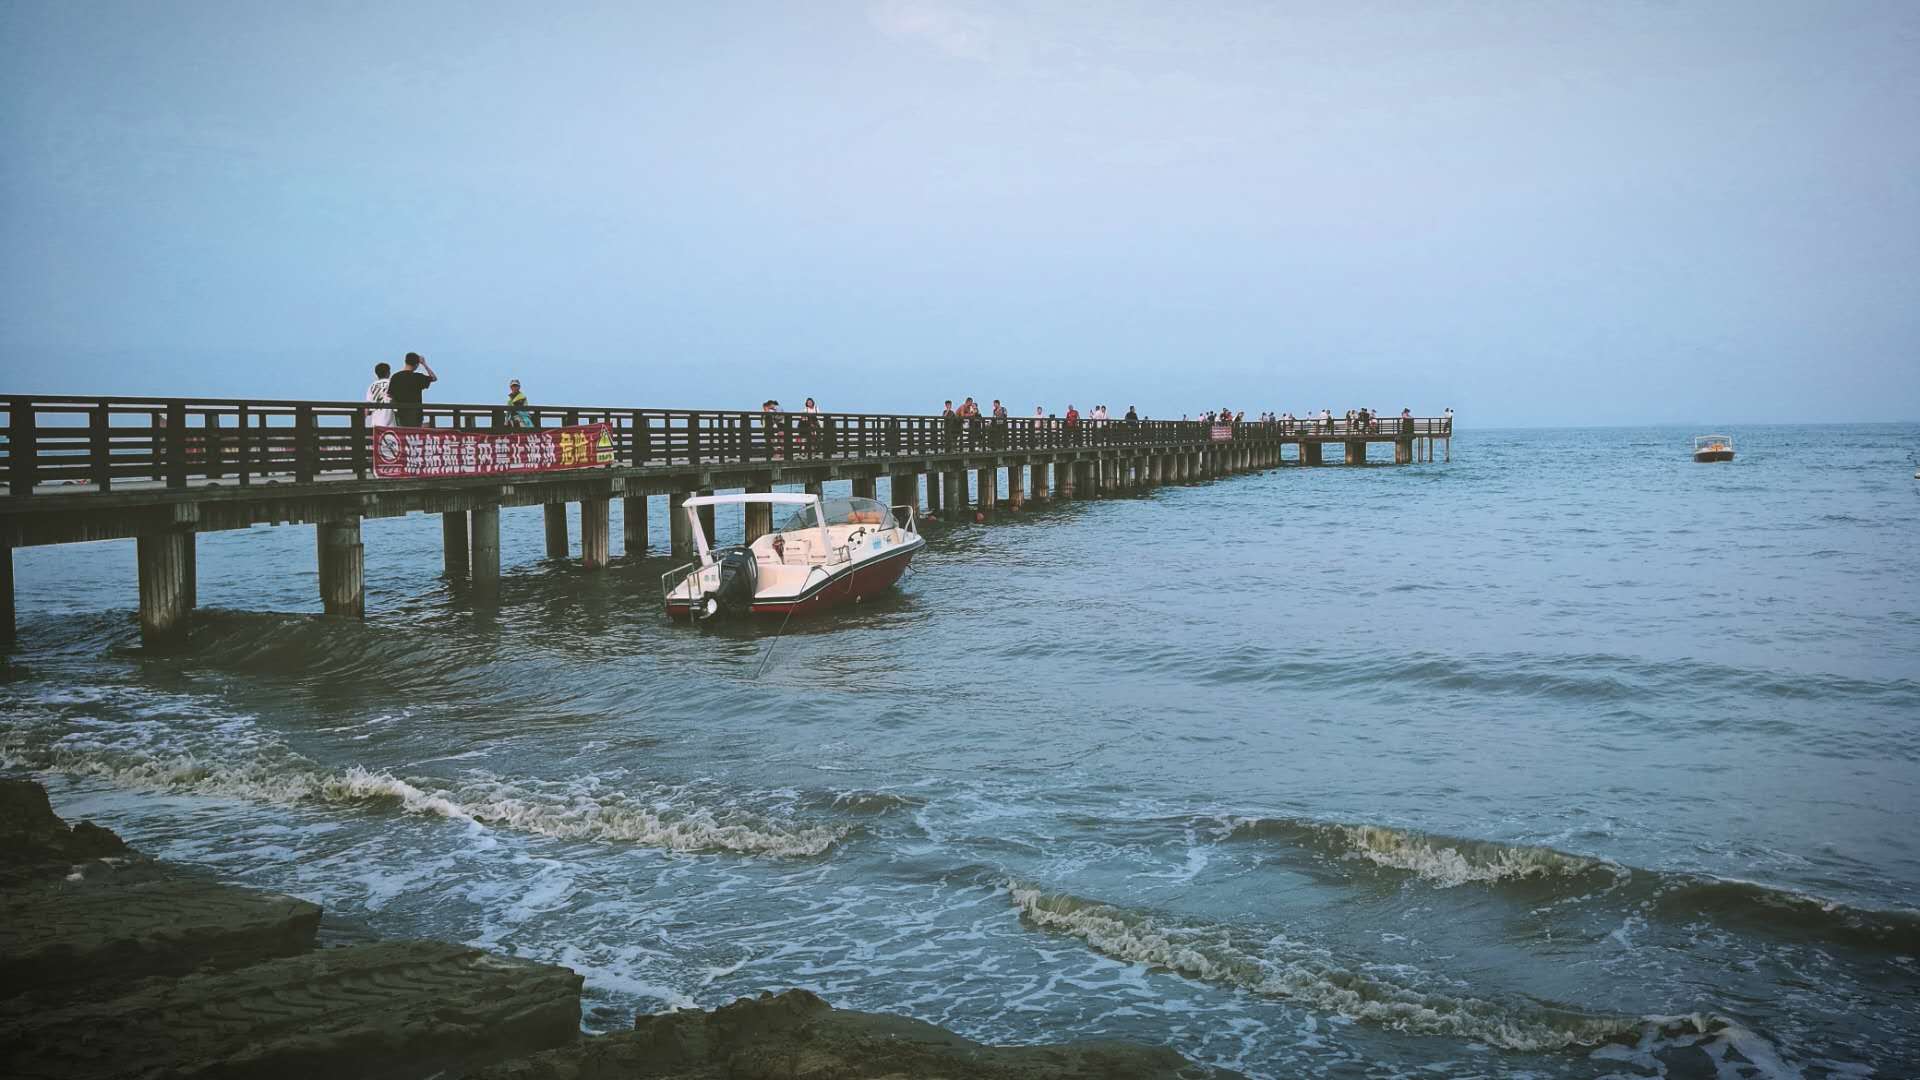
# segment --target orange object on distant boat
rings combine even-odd
[[[1711,434],[1695,436],[1693,458],[1695,462],[1726,462],[1734,459],[1733,439],[1728,435]]]

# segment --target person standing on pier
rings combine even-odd
[[[394,414],[390,407],[389,382],[391,371],[391,366],[383,361],[375,365],[374,371],[376,378],[366,389],[365,400],[374,407],[368,410],[368,427],[391,427],[394,423]]]
[[[531,428],[535,426],[529,407],[529,401],[522,391],[520,380],[514,379],[509,382],[509,393],[506,400],[507,409],[506,422],[507,426],[513,428]]]
[[[405,358],[405,370],[392,375],[388,382],[389,399],[394,403],[398,427],[421,427],[423,391],[438,379],[420,354],[409,352]]]

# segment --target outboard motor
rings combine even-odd
[[[704,598],[699,615],[702,620],[723,616],[749,614],[757,591],[757,561],[752,549],[742,546],[717,549],[713,554],[719,569],[718,586]]]

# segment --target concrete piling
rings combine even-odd
[[[685,501],[693,496],[694,492],[677,492],[669,495],[669,526],[670,554],[674,559],[681,560],[693,558],[694,550],[691,529],[685,510]]]
[[[359,516],[316,522],[320,592],[326,614],[358,618],[364,617],[364,552]]]
[[[875,477],[870,476],[866,477],[856,477],[851,480],[851,494],[855,497],[872,499],[876,498],[877,488],[877,482]]]
[[[750,504],[744,504],[744,542],[749,544],[772,531],[773,508],[771,504]],[[771,484],[749,485],[745,490],[748,494],[771,492]]]
[[[0,650],[11,649],[17,640],[13,554],[13,548],[9,542],[0,553]]]
[[[608,562],[610,546],[610,498],[588,498],[581,501],[581,562],[584,570],[597,570],[605,568]]]
[[[916,471],[893,472],[890,477],[890,501],[893,505],[913,507],[917,513],[920,506],[919,475]]]
[[[568,558],[570,547],[565,503],[550,502],[543,505],[546,557],[556,559]]]
[[[192,567],[196,555],[193,532],[184,530],[169,531],[139,536],[136,541],[139,576],[139,619],[143,644],[151,645],[168,644],[185,638],[192,607],[191,585]]]
[[[1036,501],[1045,501],[1050,497],[1049,466],[1046,462],[1035,462],[1030,465],[1031,479],[1029,497]]]
[[[468,576],[470,566],[467,513],[463,511],[450,511],[441,513],[443,537],[443,563],[446,576],[456,578]]]
[[[992,466],[987,466],[975,469],[976,504],[980,510],[990,512],[998,506],[998,469]]]
[[[629,496],[622,499],[623,513],[623,553],[630,558],[644,557],[647,553],[648,501],[646,496]]]
[[[497,588],[500,576],[499,507],[479,507],[468,513],[472,581],[477,590],[491,591]]]
[[[1345,444],[1345,465],[1366,465],[1366,449],[1367,445],[1364,440],[1347,440]]]
[[[1025,502],[1025,494],[1024,471],[1022,466],[1018,464],[1012,464],[1007,467],[1007,504],[1015,511],[1021,510]]]

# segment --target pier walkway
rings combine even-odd
[[[691,536],[679,507],[688,496],[726,489],[767,492],[780,483],[817,492],[829,480],[849,480],[854,494],[876,498],[885,479],[887,502],[941,515],[1019,507],[1031,500],[1107,497],[1245,471],[1295,465],[1368,464],[1370,444],[1389,444],[1395,465],[1450,457],[1451,419],[1383,418],[1364,428],[1338,420],[1217,425],[1186,421],[1109,421],[870,414],[813,414],[547,406],[528,410],[540,430],[599,425],[589,467],[473,475],[379,476],[365,402],[61,396],[6,396],[0,471],[6,485],[0,530],[9,551],[0,564],[0,639],[14,640],[13,547],[131,538],[137,540],[142,637],[154,643],[183,635],[196,599],[195,534],[264,524],[315,524],[321,599],[331,615],[364,615],[362,519],[441,513],[446,571],[486,590],[499,580],[499,508],[542,505],[549,557],[569,557],[567,502],[581,504],[581,564],[604,568],[610,555],[610,500],[623,499],[625,554],[646,555],[649,498],[665,498],[672,555],[690,556]],[[500,405],[426,404],[420,422],[437,433],[518,434]],[[749,539],[772,529],[769,510],[747,519]]]

